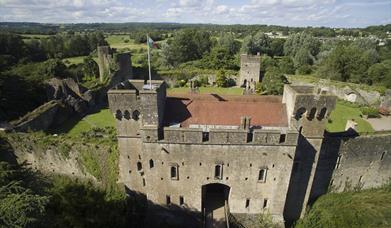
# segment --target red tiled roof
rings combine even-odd
[[[187,127],[191,124],[210,125],[225,125],[236,126],[240,125],[240,118],[243,116],[247,116],[251,117],[251,126],[279,126],[277,127],[287,126],[287,118],[285,106],[281,101],[282,97],[278,96],[258,96],[254,95],[232,96],[223,96],[212,94],[185,94],[177,95],[167,96],[165,111],[165,124],[181,123],[181,126]]]

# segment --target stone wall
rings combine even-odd
[[[37,108],[31,112],[27,114],[18,120],[11,123],[16,131],[20,131],[24,132],[29,131],[44,131],[48,129],[54,122],[57,122],[56,117],[62,118],[61,115],[67,115],[65,107],[58,102],[53,100],[42,105]]]
[[[120,138],[119,142],[122,160],[120,169],[122,174],[122,182],[136,191],[145,192],[149,200],[159,204],[166,205],[166,195],[170,196],[172,204],[179,205],[179,196],[184,197],[185,207],[201,211],[202,195],[202,186],[211,183],[219,183],[227,185],[231,188],[229,196],[230,207],[231,213],[260,213],[267,210],[278,220],[282,221],[282,214],[293,162],[295,146],[225,145],[215,145],[160,143],[142,143],[138,138]],[[217,163],[223,167],[221,179],[216,179],[214,172]],[[170,175],[170,169],[173,165],[178,168],[178,179],[172,179]],[[267,169],[266,182],[258,180],[260,169]],[[245,203],[248,198],[251,204],[246,208]],[[267,205],[263,208],[265,199]]]
[[[109,46],[98,46],[97,48],[98,58],[98,62],[100,81],[103,82],[105,78],[106,77],[107,77],[111,74],[110,69],[110,64],[112,60],[112,52]]]
[[[255,87],[256,83],[260,81],[260,71],[261,57],[258,55],[254,56],[245,54],[243,54],[239,57],[241,57],[240,76],[238,85],[240,86],[244,86],[253,92],[255,92]]]
[[[322,148],[320,161],[321,165],[319,168],[319,179],[330,179],[329,183],[317,183],[318,188],[324,188],[329,186],[326,184],[331,184],[331,190],[338,192],[355,188],[369,188],[378,187],[390,181],[391,175],[391,134],[383,133],[377,133],[379,134],[364,136],[335,136],[331,135],[325,139],[324,145]],[[314,198],[324,192],[320,190],[313,192]],[[332,175],[330,171],[333,170]]]

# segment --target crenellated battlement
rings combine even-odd
[[[162,137],[159,139],[158,128],[149,126],[144,126],[141,130],[141,135],[143,143],[161,143],[172,144],[218,144],[227,145],[225,144],[234,145],[269,145],[292,146],[297,146],[298,132],[294,130],[278,129],[255,129],[251,131],[240,129],[210,129],[208,133],[199,128],[186,128],[164,127]]]

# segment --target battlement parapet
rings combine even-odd
[[[214,145],[219,144],[228,145],[226,144],[235,145],[272,145],[293,146],[297,145],[298,133],[296,130],[290,130],[260,129],[256,129],[251,132],[241,129],[212,129],[208,132],[203,132],[202,128],[183,128],[163,127],[163,137],[159,139],[159,132],[157,126],[144,126],[141,129],[142,142],[149,143],[160,142],[178,144],[212,144]]]
[[[295,145],[297,144],[298,136],[298,132],[294,130],[288,130],[284,133],[279,130],[269,130],[257,129],[253,131],[253,143],[256,144],[278,145]]]
[[[203,141],[203,133],[202,129],[198,128],[175,128],[165,127],[164,130],[164,141],[170,143],[195,143],[195,144],[204,142]]]

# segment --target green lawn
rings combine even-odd
[[[243,93],[243,88],[235,87],[226,88],[216,87],[200,87],[200,93],[203,94],[211,94],[211,93],[223,95],[242,95]],[[190,89],[191,88],[185,87],[182,87],[178,88],[170,88],[169,87],[168,92],[172,94],[179,93],[189,93]]]
[[[391,227],[391,185],[389,184],[383,188],[365,190],[357,192],[331,193],[320,197],[304,217],[295,227],[300,228],[331,227],[345,228],[356,227]]]
[[[83,63],[83,61],[86,56],[77,56],[75,57],[65,58],[64,57],[63,62],[68,66],[72,64],[78,64]],[[99,58],[95,57],[93,58],[96,63],[98,59]]]
[[[51,35],[35,34],[20,34],[18,35],[22,36],[23,41],[26,42],[30,42],[31,40],[35,40],[39,39],[46,38],[50,37]]]
[[[326,125],[326,129],[330,132],[341,132],[345,130],[345,128],[347,120],[354,120],[358,125],[357,131],[360,132],[374,132],[374,130],[370,124],[367,121],[360,117],[361,113],[360,109],[359,108],[344,102],[338,101],[337,102],[336,107],[334,111],[333,110],[330,116],[329,121],[330,122]]]
[[[115,127],[115,120],[112,113],[111,113],[109,109],[103,109],[98,112],[93,114],[88,115],[81,119],[72,119],[66,122],[61,128],[56,130],[57,131],[52,133],[54,133],[58,132],[59,133],[65,133],[69,135],[70,136],[79,136],[81,132],[85,132],[90,130],[95,127],[101,128],[108,127]]]
[[[136,44],[133,39],[130,39],[129,35],[109,35],[106,39],[107,42],[109,43],[110,47],[115,48],[119,50],[124,49],[135,50],[133,49],[147,48],[146,44]],[[126,42],[124,41],[128,40],[128,42]]]

